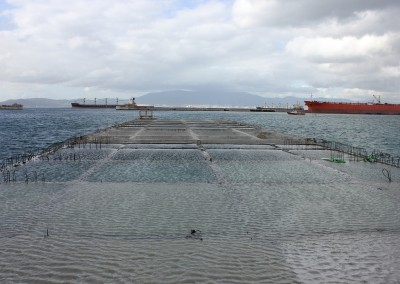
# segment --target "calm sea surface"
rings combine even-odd
[[[358,115],[322,115],[290,116],[285,113],[194,112],[193,112],[156,112],[155,116],[159,119],[179,119],[198,120],[210,119],[217,120],[222,119],[246,123],[269,129],[312,138],[321,138],[365,148],[369,151],[376,149],[394,155],[400,155],[400,116]],[[22,111],[0,111],[0,160],[18,154],[43,148],[53,143],[63,141],[71,137],[90,133],[115,124],[134,119],[139,115],[136,111],[94,110],[68,109],[26,109]]]

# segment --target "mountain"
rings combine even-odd
[[[245,92],[211,91],[190,91],[176,90],[174,91],[165,91],[149,93],[145,95],[136,98],[136,102],[140,105],[169,106],[207,106],[211,107],[215,106],[222,107],[248,107],[253,108],[257,106],[280,107],[291,106],[295,104],[304,105],[304,98],[292,97],[292,96],[281,98],[276,97],[272,98],[267,98]],[[29,99],[17,99],[0,102],[0,104],[10,104],[17,103],[21,104],[26,108],[71,108],[71,102],[77,101],[82,102],[82,99],[78,100],[57,100],[42,98],[33,98]],[[350,102],[349,100],[339,99],[313,98],[313,100],[330,101],[346,101]],[[109,104],[116,103],[114,98],[107,99]],[[105,99],[98,99],[98,103],[104,103]],[[120,104],[127,103],[127,100],[120,100]],[[94,102],[88,99],[87,104]]]
[[[16,103],[21,104],[26,108],[62,108],[71,107],[71,101],[67,100],[57,100],[42,98],[33,98],[29,99],[14,99],[1,102],[0,103],[1,104],[9,105],[12,104]]]
[[[139,104],[146,104],[158,106],[226,106],[251,107],[268,105],[269,106],[278,106],[280,103],[283,107],[287,105],[291,106],[296,103],[302,103],[303,100],[295,97],[277,98],[267,98],[244,92],[211,91],[190,91],[177,90],[173,91],[167,91],[150,93],[136,98],[136,102]]]

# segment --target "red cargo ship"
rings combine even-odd
[[[357,103],[335,102],[309,101],[304,101],[308,108],[308,113],[321,113],[344,114],[368,114],[391,115],[400,115],[400,104],[394,104],[380,103],[380,99],[376,99],[379,101],[376,103]]]

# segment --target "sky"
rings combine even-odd
[[[63,99],[115,97],[126,98],[164,90],[200,90],[243,91],[266,97],[316,97],[349,99],[357,101],[372,101],[373,95],[381,96],[382,101],[400,103],[400,0],[157,0],[0,0],[0,100],[24,98],[42,98]]]

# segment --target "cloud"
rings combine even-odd
[[[304,38],[306,37],[297,37],[287,43],[287,51],[312,61],[320,63],[343,63],[358,62],[366,60],[370,60],[371,57],[382,56],[391,52],[391,47],[389,43],[389,39],[390,35],[386,35],[380,36],[366,35],[360,38],[358,38],[351,36],[346,36],[342,38],[322,37]]]
[[[7,23],[0,30],[0,100],[16,97],[42,96],[57,98],[69,98],[104,95],[128,97],[153,91],[169,89],[224,89],[246,91],[268,96],[303,95],[320,92],[326,96],[340,93],[350,98],[363,92],[367,97],[372,92],[395,97],[398,91],[400,43],[399,1],[380,1],[364,0],[344,1],[290,0],[284,1],[228,0],[145,0],[117,1],[95,0],[91,1],[75,0],[66,1],[46,0],[10,0],[7,5],[0,7],[0,18],[5,14]]]
[[[327,1],[313,0],[287,0],[283,1],[277,0],[236,0],[233,6],[233,16],[235,21],[238,25],[246,27],[257,26],[292,26],[299,27],[322,22],[333,19],[340,21],[352,21],[364,12],[371,11],[377,11],[395,9],[399,9],[400,2],[396,0],[386,0],[382,1],[368,0],[354,0],[350,1],[346,0]]]

